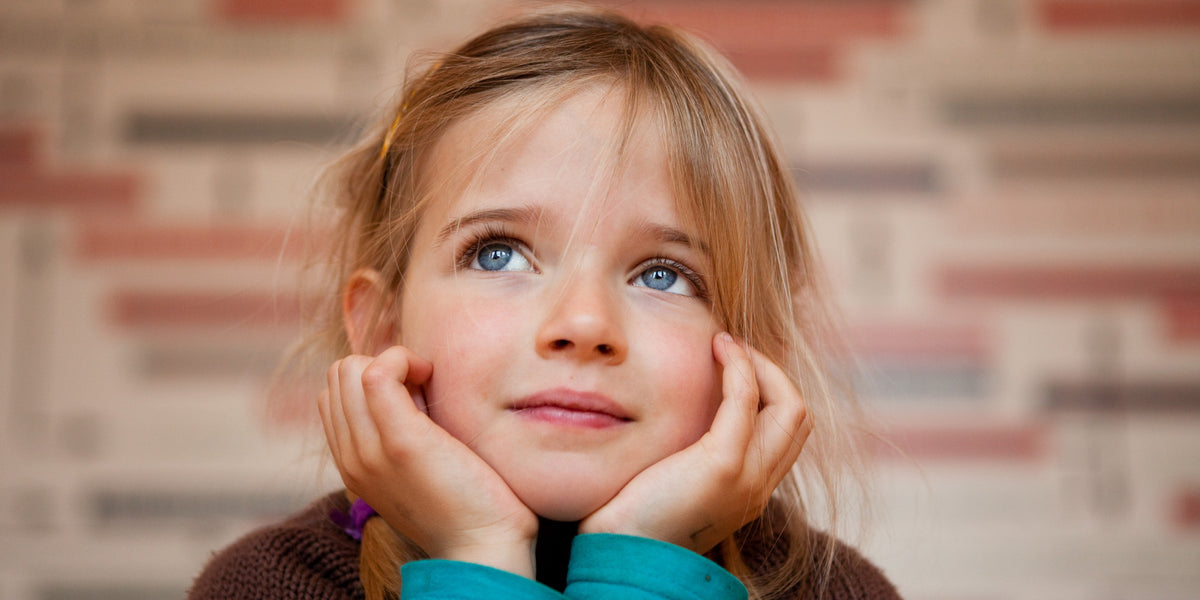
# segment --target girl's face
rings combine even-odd
[[[626,168],[610,177],[622,110],[621,96],[596,87],[574,95],[508,140],[487,160],[478,159],[492,147],[496,126],[517,104],[499,102],[450,127],[434,151],[426,175],[430,182],[474,180],[440,188],[429,204],[418,227],[400,301],[400,342],[434,363],[434,372],[424,391],[430,417],[488,462],[533,511],[554,520],[579,520],[601,506],[644,468],[696,441],[709,428],[720,397],[720,380],[712,352],[712,337],[721,330],[704,295],[713,273],[704,244],[679,218],[671,190],[664,142],[653,123],[639,123],[627,149]]]

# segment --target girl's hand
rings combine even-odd
[[[327,372],[328,387],[319,400],[319,410],[327,439],[339,471],[348,489],[364,499],[388,524],[417,543],[429,556],[484,564],[529,577],[533,577],[532,548],[537,530],[537,519],[492,468],[467,447],[431,420],[422,410],[424,401],[420,387],[432,377],[433,365],[406,348],[394,345],[375,358],[352,355],[334,363]]]
[[[613,499],[581,522],[580,533],[598,532],[617,533],[658,539],[703,553],[761,514],[774,490],[796,461],[811,429],[803,400],[784,372],[778,366],[753,349],[744,349],[725,332],[716,336],[713,343],[714,357],[723,368],[722,383],[723,398],[711,427],[696,443],[655,463],[632,479]]]

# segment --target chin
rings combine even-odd
[[[584,497],[578,494],[573,494],[569,497],[564,497],[561,490],[546,489],[530,494],[518,494],[519,498],[535,513],[539,516],[550,520],[568,522],[580,521],[598,509],[611,499],[615,494],[603,498],[589,497]]]
[[[522,481],[513,481],[509,483],[517,497],[538,516],[551,520],[569,522],[582,520],[612,499],[626,482],[605,482],[592,478],[579,478],[546,475],[526,478]]]

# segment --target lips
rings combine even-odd
[[[590,428],[603,428],[619,426],[632,420],[630,415],[619,405],[601,394],[563,389],[553,389],[536,393],[524,398],[513,404],[510,408],[523,418],[557,425]]]

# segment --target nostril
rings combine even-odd
[[[607,344],[599,344],[596,348],[599,353],[603,355],[610,355],[614,353],[614,350],[612,346]]]
[[[564,349],[570,346],[571,342],[565,339],[557,339],[552,342],[551,345],[554,349],[559,350]]]

